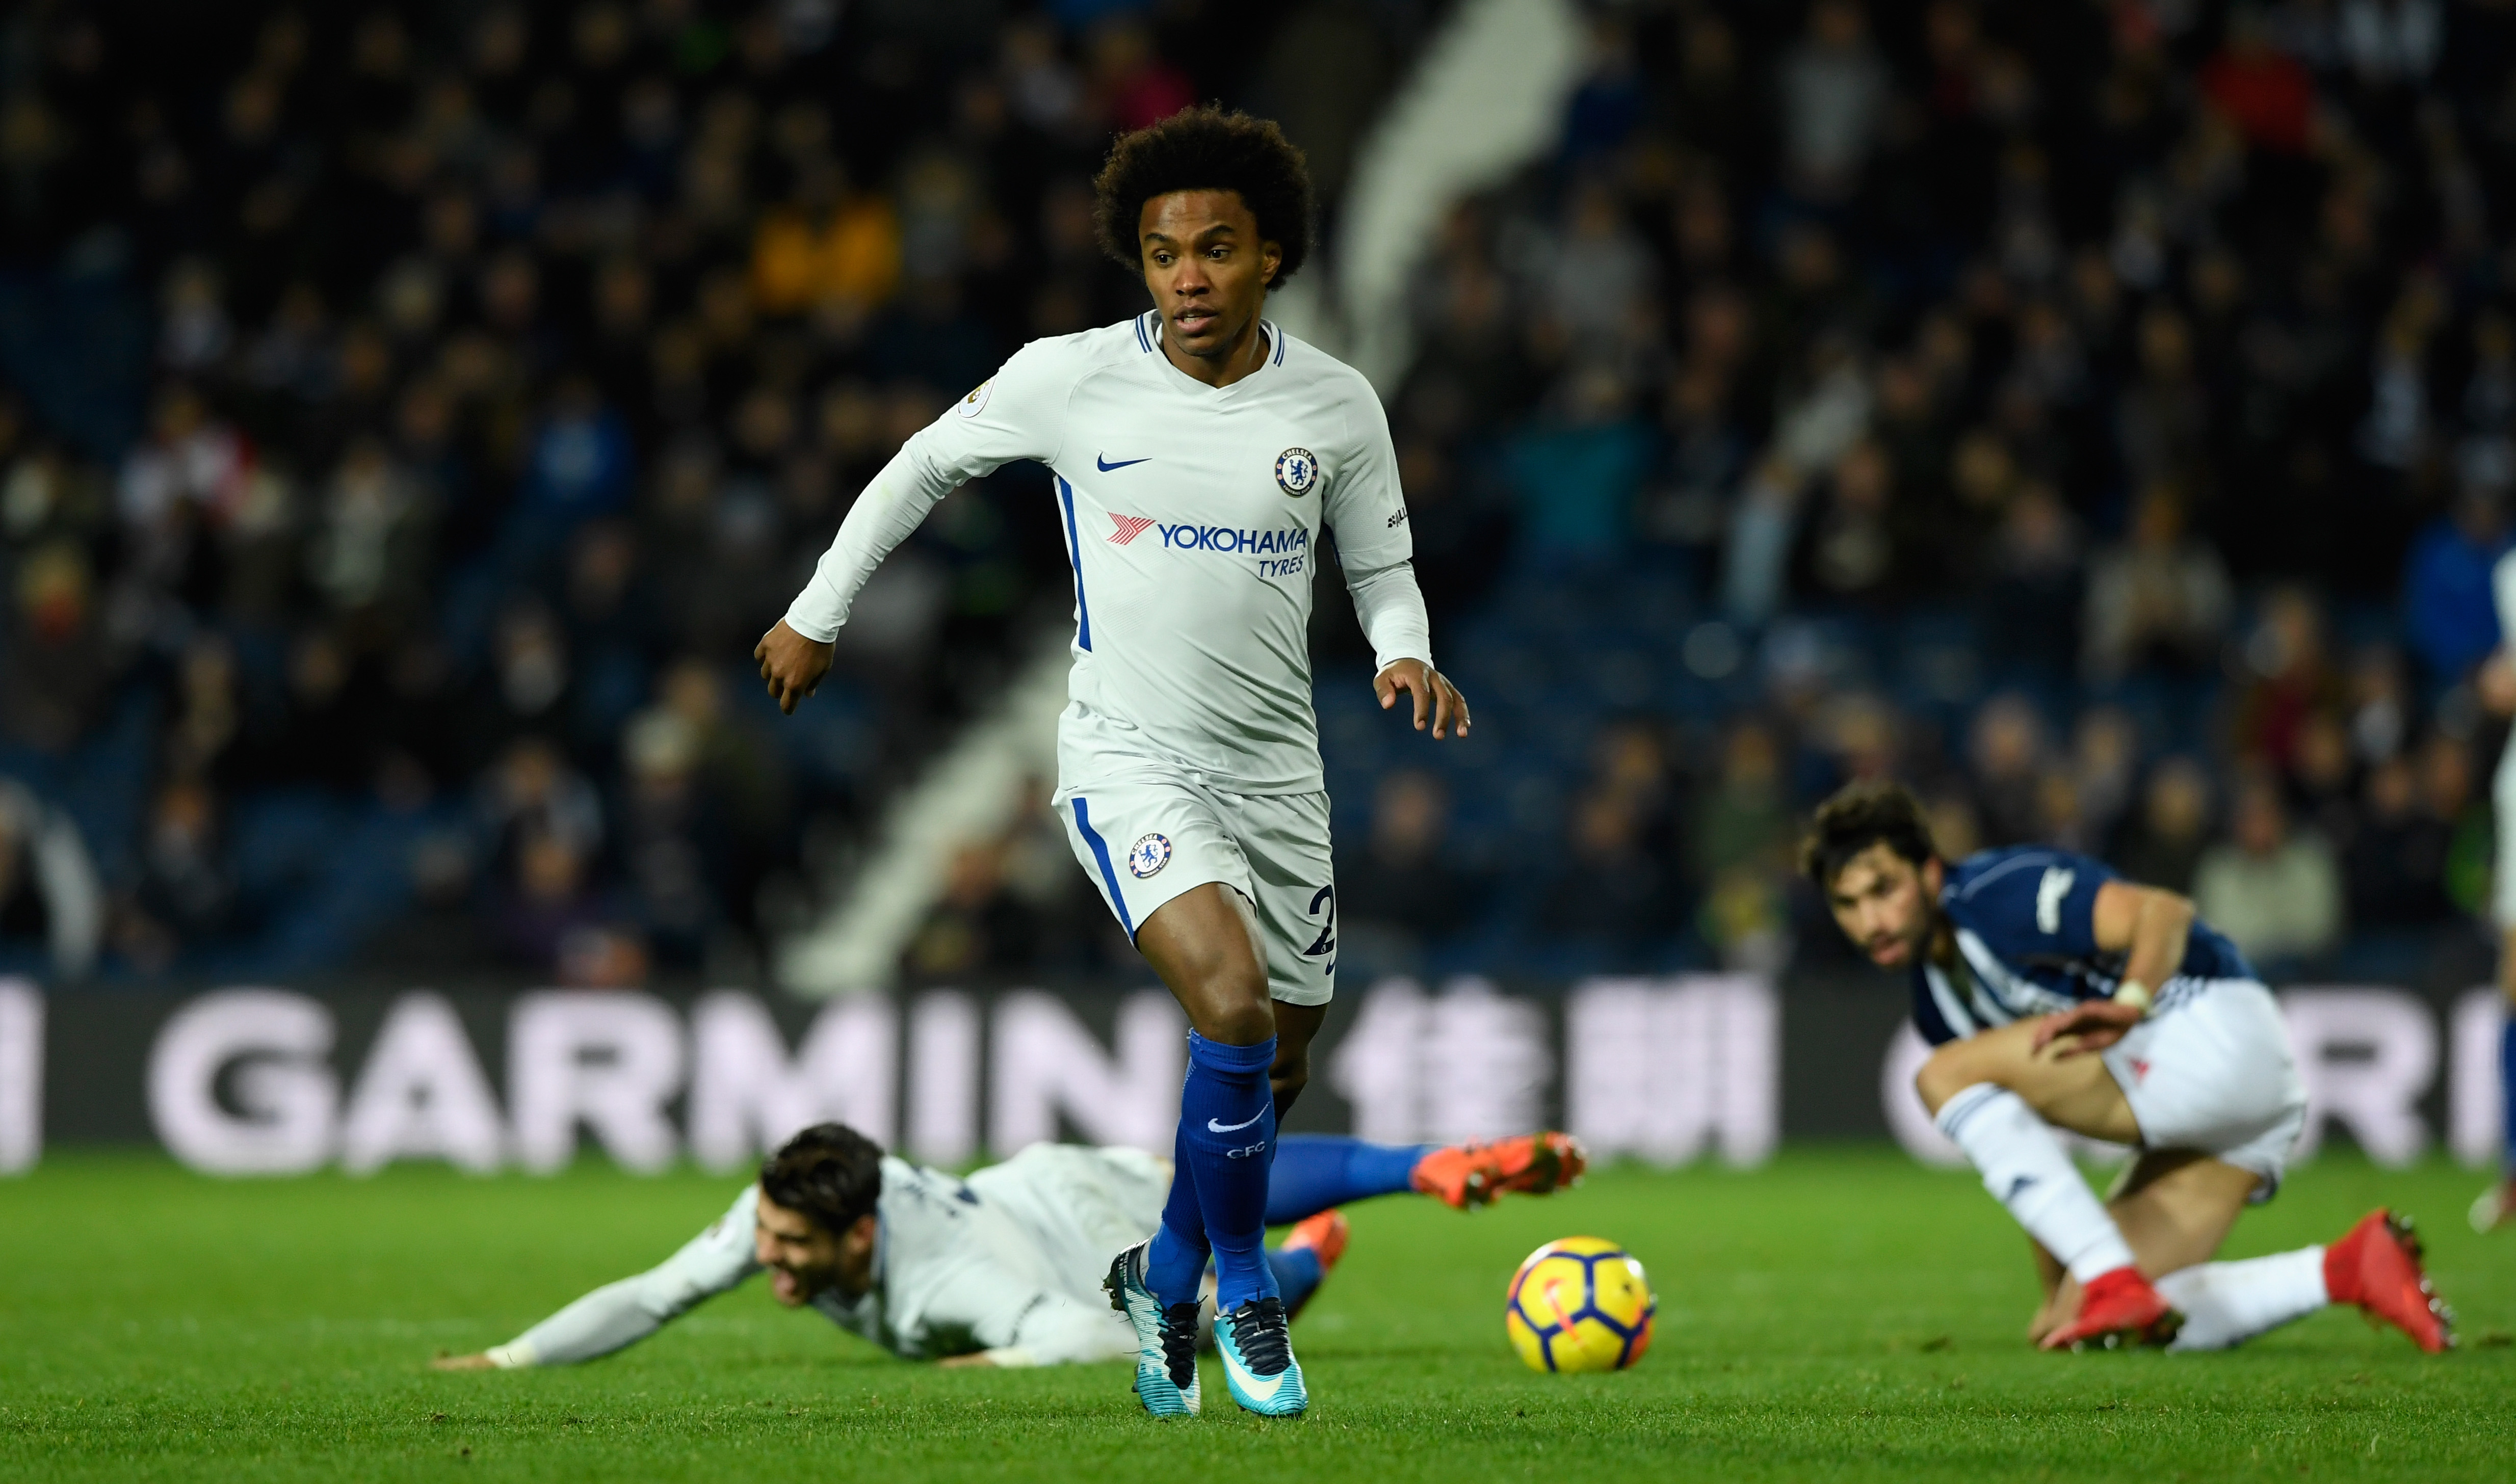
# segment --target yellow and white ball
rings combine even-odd
[[[1544,1372],[1594,1372],[1627,1368],[1640,1360],[1651,1342],[1656,1303],[1642,1264],[1614,1241],[1577,1235],[1549,1242],[1531,1254],[1513,1276],[1507,1291],[1505,1330],[1515,1350],[1531,1369]]]

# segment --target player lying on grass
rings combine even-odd
[[[1984,850],[1950,866],[1939,858],[1918,800],[1901,783],[1850,784],[1819,807],[1801,860],[1846,936],[1878,967],[1910,974],[1916,1027],[1937,1047],[1916,1084],[1938,1126],[1981,1172],[1986,1187],[2031,1234],[2047,1298],[2030,1332],[2047,1349],[2129,1338],[2186,1350],[2225,1348],[2332,1303],[2355,1303],[2434,1353],[2452,1343],[2448,1314],[2429,1289],[2408,1222],[2380,1208],[2331,1245],[2239,1261],[2211,1261],[2244,1205],[2270,1198],[2304,1120],[2305,1100],[2276,1001],[2233,944],[2197,919],[2186,897],[2123,881],[2093,858],[2035,846]],[[2056,1129],[2135,1147],[2138,1156],[2102,1205],[2079,1175]]]
[[[1155,1418],[1198,1413],[1196,1370],[1165,1371],[1177,1328],[1196,1324],[1198,1285],[1210,1259],[1219,1288],[1216,1339],[1232,1399],[1262,1416],[1299,1415],[1309,1399],[1263,1243],[1274,1132],[1308,1078],[1308,1050],[1333,997],[1337,943],[1329,808],[1319,751],[1308,637],[1319,564],[1329,539],[1377,667],[1373,687],[1384,709],[1407,694],[1414,726],[1437,740],[1469,730],[1465,700],[1435,669],[1393,443],[1378,396],[1362,375],[1264,318],[1265,296],[1300,268],[1314,237],[1314,193],[1303,157],[1272,122],[1195,107],[1117,140],[1096,183],[1096,229],[1106,253],[1142,278],[1153,307],[1118,325],[1032,342],[900,450],[860,492],[811,581],[754,650],[770,693],[789,712],[830,670],[834,639],[869,574],[956,486],[1024,459],[1049,468],[1074,591],[1069,704],[1060,718],[1056,805],[1075,855],[1124,930],[1185,1010],[1191,1028],[1169,1202],[1148,1240],[1113,1256],[1111,1270],[1139,1340],[1138,1395]]]
[[[839,1325],[903,1357],[960,1365],[1027,1366],[1133,1357],[1139,1348],[1133,1327],[1102,1294],[1111,1251],[1143,1241],[1159,1219],[1173,1174],[1167,1161],[1136,1150],[1043,1143],[963,1178],[890,1156],[852,1129],[830,1123],[804,1130],[769,1160],[721,1218],[655,1268],[590,1293],[500,1347],[434,1362],[445,1371],[579,1363],[620,1349],[765,1268],[781,1304],[814,1307]],[[1266,1221],[1295,1224],[1283,1245],[1265,1254],[1289,1311],[1298,1312],[1341,1257],[1348,1235],[1340,1204],[1412,1189],[1464,1210],[1514,1192],[1543,1194],[1579,1179],[1586,1161],[1576,1140],[1550,1133],[1469,1145],[1386,1146],[1339,1136],[1286,1135],[1279,1140]],[[1195,1327],[1188,1328],[1186,1364],[1194,1367]]]

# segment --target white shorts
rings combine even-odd
[[[2101,1053],[2141,1129],[2144,1149],[2198,1149],[2263,1177],[2253,1199],[2267,1201],[2277,1188],[2289,1151],[2305,1125],[2306,1097],[2277,1002],[2267,987],[2253,980],[2178,977],[2160,988],[2153,1014]]]
[[[1256,910],[1272,998],[1293,1005],[1321,1006],[1333,998],[1337,940],[1327,796],[1323,792],[1284,795],[1235,795],[1183,780],[1134,779],[1061,786],[1054,802],[1075,854],[1131,939],[1154,910],[1195,886],[1220,882],[1246,896]]]

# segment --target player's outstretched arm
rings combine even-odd
[[[1417,731],[1428,729],[1436,740],[1448,736],[1451,726],[1463,738],[1470,728],[1470,712],[1462,694],[1450,680],[1420,659],[1407,658],[1394,661],[1375,677],[1373,687],[1383,709],[1393,709],[1402,691],[1411,696],[1413,725]]]
[[[1062,435],[1063,411],[1079,367],[1068,341],[1035,342],[1017,353],[990,379],[907,440],[857,496],[830,546],[781,620],[754,648],[764,681],[788,715],[828,671],[833,640],[863,585],[885,556],[912,534],[935,507],[960,485],[1020,458],[1054,462]]]
[[[791,715],[800,700],[813,694],[832,664],[834,646],[831,642],[816,640],[799,633],[782,617],[756,644],[754,655],[769,692],[784,714]]]
[[[753,1253],[751,1193],[747,1188],[730,1213],[652,1269],[591,1291],[507,1343],[475,1354],[438,1357],[431,1364],[440,1371],[470,1371],[578,1363],[611,1353],[645,1339],[706,1298],[734,1288],[759,1267]]]

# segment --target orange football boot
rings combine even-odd
[[[1321,1282],[1287,1310],[1287,1323],[1294,1319],[1330,1274],[1347,1247],[1350,1236],[1350,1223],[1340,1211],[1330,1208],[1293,1225],[1280,1247],[1284,1251],[1309,1250],[1315,1254],[1321,1268]]]
[[[1586,1169],[1586,1152],[1578,1140],[1570,1134],[1551,1131],[1484,1142],[1446,1146],[1423,1156],[1409,1175],[1412,1188],[1461,1210],[1482,1206],[1508,1192],[1544,1194],[1578,1181]]]

